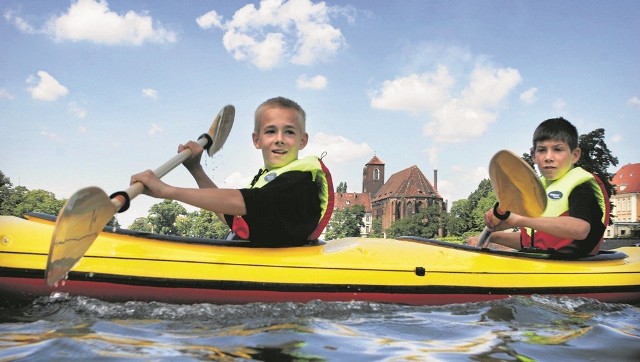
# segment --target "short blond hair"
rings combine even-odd
[[[256,110],[254,114],[254,132],[259,133],[260,122],[260,118],[263,112],[267,110],[267,109],[276,108],[293,109],[298,115],[298,120],[300,124],[302,133],[306,133],[306,113],[299,104],[294,101],[284,97],[276,97],[267,100],[260,105]]]

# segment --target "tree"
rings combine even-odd
[[[187,210],[181,204],[175,201],[167,200],[163,200],[162,202],[152,205],[150,209],[150,214],[148,218],[149,223],[153,226],[154,232],[167,235],[178,235],[178,231],[176,225],[176,221],[180,215],[187,215]]]
[[[614,167],[618,165],[618,158],[613,156],[611,152],[608,148],[604,140],[605,136],[605,131],[602,127],[597,129],[579,137],[579,146],[582,152],[582,156],[576,165],[581,167],[588,171],[596,174],[604,184],[609,195],[613,195],[615,191],[614,187],[611,183],[611,179],[614,175],[607,170],[612,166]]]
[[[145,217],[140,217],[135,219],[133,223],[129,226],[129,230],[141,232],[152,233],[155,231],[154,226],[150,223],[149,218]]]
[[[471,229],[471,225],[468,221],[472,220],[471,214],[471,210],[469,206],[469,201],[466,199],[462,199],[453,202],[447,221],[446,228],[449,234],[459,236],[463,234]]]
[[[28,190],[23,194],[24,196],[19,204],[14,207],[14,216],[21,216],[29,212],[39,212],[49,214],[57,215],[64,204],[64,200],[58,200],[53,193],[45,190],[38,189],[36,190]]]
[[[370,234],[369,232],[369,237],[375,237],[379,238],[384,237],[384,232],[382,226],[382,222],[380,219],[376,219],[372,221],[372,226]]]
[[[439,235],[439,231],[444,228],[447,218],[447,213],[439,205],[435,204],[419,210],[419,212],[408,218],[404,218],[396,221],[386,230],[388,235],[393,237],[410,235],[428,238],[433,238]]]
[[[9,205],[8,201],[10,197],[12,190],[12,184],[8,176],[7,178],[1,170],[0,173],[0,215],[11,215],[12,213],[13,207]]]
[[[201,210],[188,213],[186,216],[179,217],[176,221],[176,226],[178,235],[188,237],[194,237],[216,239],[224,239],[229,232],[229,228],[226,223],[220,220],[215,213],[207,210]]]
[[[347,183],[345,182],[340,182],[337,187],[336,192],[337,193],[346,193],[347,191]]]
[[[364,227],[363,218],[365,214],[364,206],[356,204],[340,210],[336,210],[327,226],[326,239],[329,240],[347,237],[353,237],[360,236],[362,227]]]

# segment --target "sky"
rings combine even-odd
[[[346,182],[349,192],[362,192],[362,168],[375,155],[385,163],[385,178],[416,164],[430,181],[438,169],[438,193],[450,204],[468,197],[487,176],[490,157],[503,148],[521,155],[530,149],[532,132],[542,120],[561,116],[572,122],[581,134],[604,127],[606,144],[620,162],[610,173],[626,164],[640,162],[640,45],[640,4],[637,0],[597,1],[440,0],[398,1],[342,1],[280,0],[244,1],[0,0],[0,170],[17,186],[51,191],[59,198],[68,198],[83,187],[98,186],[108,194],[128,188],[131,174],[160,166],[174,155],[178,145],[207,131],[219,110],[229,103],[236,107],[234,127],[222,150],[203,162],[207,172],[220,187],[238,188],[246,186],[262,164],[261,153],[252,145],[253,113],[260,102],[279,95],[293,99],[306,110],[309,143],[300,156],[326,154],[323,159],[332,172],[334,183]],[[160,201],[143,195],[133,200],[130,210],[117,216],[120,223],[126,227]],[[195,188],[195,183],[181,165],[163,178],[172,185]]]

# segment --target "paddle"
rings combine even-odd
[[[489,170],[490,181],[499,202],[494,209],[495,219],[495,223],[499,222],[500,216],[505,220],[511,211],[521,216],[535,217],[539,216],[545,211],[547,199],[544,188],[534,170],[523,160],[512,152],[505,150],[501,150],[494,155],[490,161]],[[479,238],[477,246],[484,248],[489,241],[490,232],[486,226]]]
[[[82,257],[112,217],[118,212],[122,212],[128,209],[129,202],[144,191],[144,185],[137,181],[126,190],[115,193],[109,197],[102,189],[95,187],[90,187],[82,189],[73,194],[65,204],[58,216],[52,237],[45,274],[47,285],[52,286],[62,279]],[[222,148],[231,130],[235,115],[235,108],[231,105],[227,105],[216,116],[209,130],[198,139],[198,143],[206,149],[210,157]],[[158,177],[162,177],[191,156],[191,149],[186,149],[176,155],[153,171]]]

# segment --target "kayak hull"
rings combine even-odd
[[[346,238],[310,246],[286,248],[253,248],[225,242],[172,238],[143,234],[134,235],[103,232],[65,279],[53,287],[47,286],[44,277],[50,241],[54,226],[53,221],[31,216],[29,220],[2,216],[0,220],[0,293],[11,299],[27,300],[59,292],[114,301],[157,301],[173,303],[225,303],[335,301],[364,301],[418,305],[435,305],[484,301],[505,298],[515,295],[549,294],[588,297],[607,302],[640,303],[640,248],[630,247],[620,248],[603,257],[577,261],[553,260],[545,256],[481,249],[416,238],[386,239]]]

